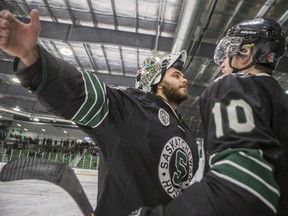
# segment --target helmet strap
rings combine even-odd
[[[233,66],[232,65],[232,58],[234,57],[230,57],[229,60],[229,66],[233,69],[232,72],[232,73],[236,73],[240,71],[242,71],[248,69],[256,64],[255,63],[253,60],[250,64],[249,64],[246,66],[242,68],[237,68]]]

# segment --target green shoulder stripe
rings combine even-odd
[[[262,156],[262,152],[258,150],[252,149],[228,149],[223,151],[221,151],[218,156],[216,152],[211,161],[211,170],[214,174],[231,182],[239,186],[253,194],[266,204],[270,208],[275,212],[277,208],[280,195],[279,187],[273,175],[273,168]]]
[[[83,103],[79,109],[73,117],[72,120],[82,125],[88,126],[91,127],[96,127],[105,117],[108,113],[108,104],[109,102],[107,96],[106,98],[105,84],[98,79],[96,75],[89,73],[85,72],[81,72],[85,87],[85,91],[86,97]]]

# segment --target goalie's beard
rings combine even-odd
[[[178,105],[178,106],[184,101],[188,99],[188,90],[186,93],[182,93],[182,92],[179,86],[172,86],[166,82],[164,80],[162,85],[163,87],[163,94],[165,95],[168,102],[168,103],[173,104],[173,103]]]

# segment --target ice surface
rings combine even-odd
[[[0,182],[0,216],[48,216],[82,216],[82,213],[75,202],[65,190],[58,186],[47,181],[33,180],[19,180],[21,181]],[[97,185],[98,182],[96,174],[81,172],[76,175],[77,176],[93,208],[96,208]]]

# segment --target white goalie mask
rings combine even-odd
[[[172,66],[182,71],[185,64],[187,58],[187,54],[185,50],[180,51],[182,52],[177,52],[171,53],[167,55],[162,56],[158,55],[154,55],[149,57],[145,59],[143,63],[138,70],[136,76],[136,87],[143,90],[147,92],[151,92],[151,87],[157,85],[161,80],[165,74],[166,71]]]

